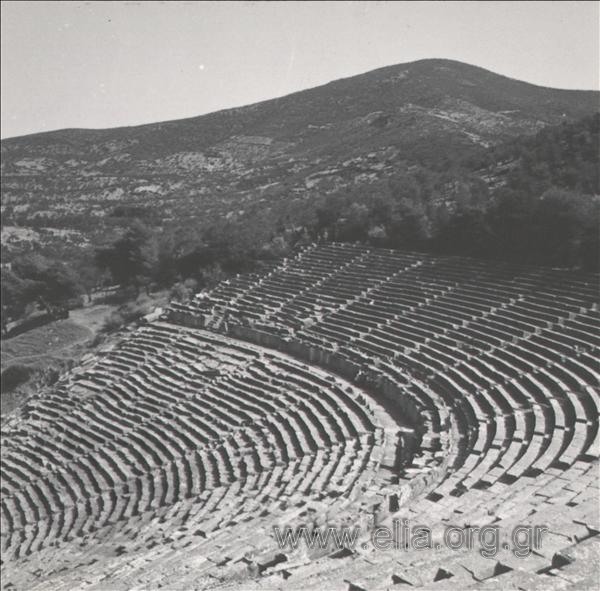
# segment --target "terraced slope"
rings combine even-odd
[[[305,366],[284,355],[202,331],[157,322],[135,332],[98,361],[69,375],[52,393],[40,393],[5,430],[2,443],[3,501],[2,545],[6,561],[3,579],[28,589],[58,585],[64,570],[81,585],[77,568],[91,565],[101,589],[112,558],[129,562],[133,556],[151,553],[156,558],[172,551],[171,544],[194,545],[216,532],[235,530],[237,525],[262,518],[283,519],[287,513],[297,514],[308,502],[339,498],[343,503],[373,487],[384,450],[396,454],[395,424],[379,405],[370,403],[358,388],[321,370]]]
[[[241,228],[253,228],[259,248],[286,218],[300,225],[305,211],[313,207],[315,197],[343,188],[358,194],[377,194],[379,184],[411,176],[415,164],[427,173],[430,168],[448,170],[448,161],[471,154],[484,157],[487,147],[501,145],[513,138],[533,135],[544,128],[578,120],[598,113],[599,92],[550,89],[511,79],[474,66],[451,60],[429,59],[390,66],[275,99],[187,119],[112,129],[67,129],[7,139],[1,142],[2,243],[5,260],[10,260],[37,245],[58,257],[78,257],[89,246],[103,245],[123,220],[122,216],[142,217],[154,228],[190,229],[195,236],[200,228],[211,229],[225,218]],[[502,181],[510,162],[503,162],[487,181],[493,186]],[[558,162],[543,160],[552,170]],[[573,179],[567,188],[578,188]],[[453,200],[453,190],[444,197]]]
[[[600,318],[598,311],[598,276],[558,270],[499,265],[451,257],[441,258],[345,245],[331,245],[308,249],[265,277],[239,278],[198,297],[188,306],[175,305],[171,315],[176,321],[211,327],[339,368],[348,376],[356,375],[400,398],[411,400],[420,411],[417,421],[426,432],[419,450],[426,453],[432,443],[448,436],[453,441],[447,469],[434,486],[394,514],[416,523],[439,525],[496,524],[508,533],[517,524],[549,525],[552,533],[541,555],[524,561],[502,551],[490,569],[489,560],[479,560],[474,568],[472,554],[458,558],[455,551],[444,557],[391,553],[387,575],[378,577],[386,562],[383,553],[338,562],[334,573],[329,562],[296,569],[293,580],[336,586],[342,579],[361,588],[379,588],[396,577],[416,586],[433,584],[442,565],[460,588],[508,568],[518,572],[502,579],[509,583],[526,572],[537,576],[543,588],[559,585],[559,579],[546,579],[561,560],[556,554],[589,537],[591,550],[598,554],[598,461],[600,442],[598,430]],[[399,478],[410,477],[412,465],[399,466]],[[377,565],[371,573],[370,560]]]
[[[380,589],[405,584],[430,588],[582,588],[596,583],[598,550],[599,352],[598,276],[333,244],[310,247],[263,276],[240,276],[196,297],[189,305],[174,304],[163,320],[139,328],[93,362],[66,375],[51,392],[41,392],[3,430],[2,538],[4,586],[19,589],[249,588]],[[542,546],[527,558],[517,558],[508,546],[489,559],[472,549],[436,548],[446,526],[477,527],[496,525],[507,540],[516,525],[548,526]],[[286,526],[360,525],[360,543],[351,550],[277,547],[272,528]],[[370,530],[398,518],[433,528],[432,550],[399,549],[375,550],[369,542]]]

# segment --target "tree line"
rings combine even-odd
[[[187,227],[175,229],[152,224],[150,219],[129,218],[117,238],[67,262],[33,253],[17,257],[8,268],[2,268],[2,322],[27,315],[33,308],[67,305],[88,294],[99,284],[118,284],[136,295],[151,288],[170,287],[175,298],[184,299],[201,287],[210,287],[227,275],[261,268],[267,261],[291,254],[299,246],[318,241],[364,242],[380,246],[592,270],[599,269],[600,182],[598,176],[600,115],[546,130],[532,137],[517,139],[441,169],[416,165],[368,185],[343,187],[305,201],[300,226],[296,215],[281,215],[277,218],[245,218],[241,221],[223,220],[203,230]]]

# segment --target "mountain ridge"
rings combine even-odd
[[[391,183],[414,175],[414,170],[435,171],[437,203],[455,198],[453,170],[467,159],[479,162],[489,149],[557,125],[574,122],[598,112],[600,92],[544,88],[502,76],[476,66],[450,60],[433,59],[388,66],[270,100],[186,119],[101,130],[70,129],[2,140],[2,212],[5,227],[53,229],[40,242],[62,251],[64,238],[53,230],[68,230],[75,244],[99,244],[128,220],[114,217],[115,211],[150,212],[158,229],[186,227],[200,233],[226,220],[248,228],[259,228],[265,240],[280,225],[302,225],[306,213],[315,209],[316,200],[334,194],[375,195]],[[24,233],[14,230],[4,253],[18,254],[32,245],[13,237]],[[494,169],[483,174],[496,188],[504,182]]]
[[[548,87],[524,81],[508,76],[496,73],[483,67],[456,60],[441,58],[426,58],[410,62],[383,66],[372,70],[335,79],[328,82],[280,96],[235,107],[220,109],[203,114],[162,121],[149,122],[140,124],[100,128],[90,128],[70,127],[47,131],[37,132],[2,139],[1,142],[12,142],[27,138],[33,138],[55,134],[84,133],[104,133],[141,130],[146,128],[171,124],[177,124],[190,123],[206,116],[230,113],[263,105],[274,103],[297,96],[301,94],[329,87],[349,81],[378,75],[387,72],[392,72],[400,68],[411,66],[416,67],[424,66],[466,68],[472,71],[477,71],[485,75],[492,75],[509,83],[515,83],[524,88],[539,89],[556,93],[588,95],[594,95],[599,96],[599,91],[591,89],[567,89],[556,87]]]

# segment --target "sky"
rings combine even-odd
[[[433,57],[455,59],[536,84],[561,88],[592,89],[600,88],[600,2],[116,2],[79,2],[1,1],[1,134],[3,138],[62,128],[105,128],[184,118],[280,96],[379,67]]]

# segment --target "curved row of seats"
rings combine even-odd
[[[355,520],[384,508],[383,498],[413,485],[410,502],[400,506],[389,498],[389,511],[421,523],[501,523],[507,527],[552,505],[570,516],[564,532],[585,527],[589,498],[583,494],[599,456],[599,353],[598,276],[555,270],[365,248],[361,246],[331,244],[308,248],[261,275],[238,276],[186,304],[172,305],[171,322],[158,322],[137,330],[94,364],[80,368],[51,392],[35,397],[24,407],[21,419],[9,425],[2,454],[2,548],[16,565],[33,557],[79,568],[63,551],[77,544],[84,556],[93,556],[93,549],[122,541],[128,552],[151,555],[179,569],[180,551],[226,553],[205,565],[207,578],[237,564],[245,546],[272,548],[273,540],[266,539],[265,524],[278,519],[293,523],[306,512],[306,498],[317,500],[324,513],[314,520],[324,523],[334,514],[345,511]],[[235,323],[312,347],[317,359],[327,353],[361,368],[355,383],[408,400],[418,416],[399,453],[383,435],[374,408],[346,382],[292,358],[220,335]],[[372,556],[353,569],[353,556],[336,558],[349,578],[348,589],[378,568],[379,560]],[[315,583],[337,576],[329,561],[294,566]],[[417,566],[396,578],[421,584]],[[123,559],[120,573],[141,572]],[[457,558],[439,555],[451,572]],[[380,463],[391,476],[377,481]],[[214,332],[187,329],[186,324]],[[222,541],[215,551],[213,535]]]
[[[581,459],[592,460],[598,453],[600,319],[598,313],[598,279],[596,275],[502,264],[496,265],[453,257],[436,258],[346,245],[329,245],[312,249],[315,262],[323,255],[328,258],[328,278],[288,297],[278,309],[257,319],[242,316],[240,322],[330,351],[363,366],[377,365],[374,370],[395,380],[397,369],[412,376],[415,383],[404,391],[411,398],[418,389],[422,409],[434,409],[437,404],[426,400],[428,391],[444,402],[459,433],[456,452],[447,477],[436,494],[460,496],[470,489],[484,489],[498,482],[512,482],[525,475],[534,476],[555,465],[565,469]],[[306,252],[294,262],[287,262],[270,274],[269,288],[276,291],[278,281],[285,281],[288,268],[311,264]],[[257,284],[234,296],[239,301],[248,293],[261,293]],[[331,269],[331,257],[339,256],[337,268]],[[270,307],[270,294],[264,293],[265,309]],[[228,313],[225,301],[219,313]]]
[[[2,486],[3,549],[19,558],[74,537],[80,537],[159,508],[199,497],[204,492],[241,482],[240,498],[275,497],[292,494],[350,494],[367,466],[376,439],[374,414],[357,400],[357,390],[321,371],[317,372],[286,357],[207,333],[189,330],[164,323],[157,323],[141,328],[95,364],[71,376],[68,384],[61,383],[49,396],[40,395],[27,402],[20,419],[16,419],[3,431]],[[276,486],[261,474],[271,474],[278,467],[294,476]],[[204,515],[195,504],[194,518],[201,521]]]

